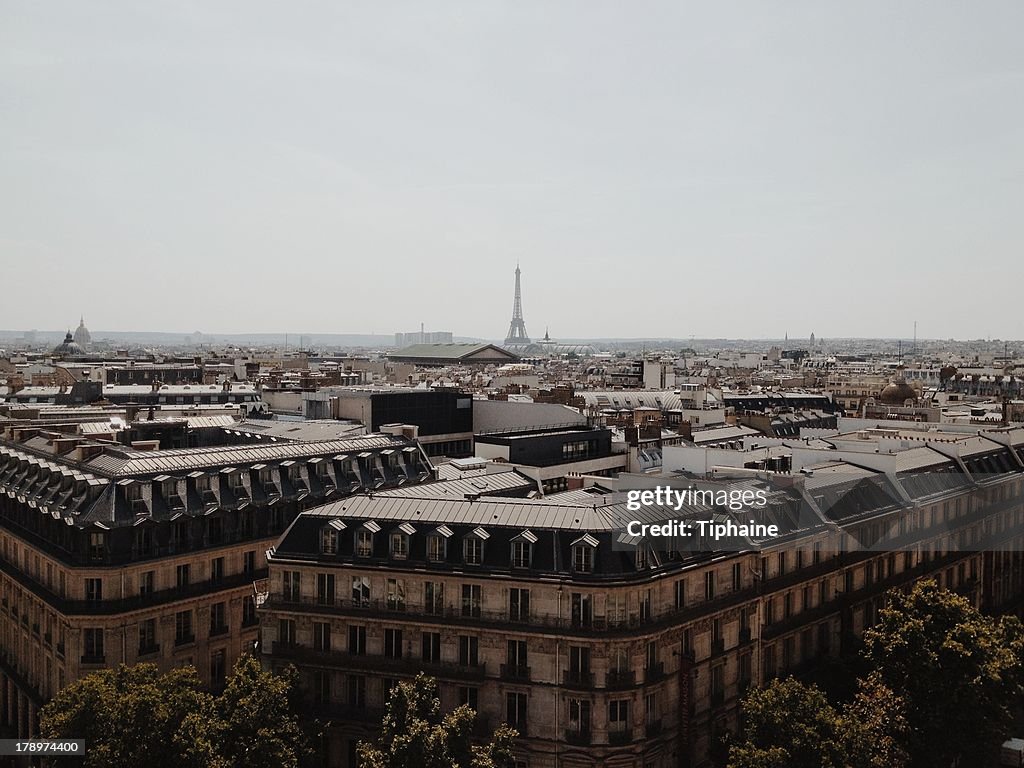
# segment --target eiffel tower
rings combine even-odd
[[[522,312],[521,300],[520,269],[518,263],[515,272],[515,293],[513,314],[509,331],[504,343],[506,345],[526,345],[531,343],[526,330]]]

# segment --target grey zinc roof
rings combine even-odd
[[[261,462],[321,455],[330,456],[393,446],[400,447],[408,443],[402,438],[386,435],[372,435],[343,440],[285,443],[258,445],[176,449],[155,451],[120,451],[101,455],[89,461],[87,465],[92,471],[111,476],[142,475],[165,472],[169,473],[230,465],[245,465]]]
[[[514,471],[486,475],[480,474],[469,477],[451,479],[438,482],[414,485],[375,493],[376,496],[415,498],[463,498],[467,495],[484,495],[521,488],[536,488],[536,483]]]
[[[473,501],[456,498],[418,499],[389,496],[376,495],[352,497],[310,510],[307,514],[329,517],[344,517],[383,520],[421,521],[434,524],[447,523],[470,525],[547,529],[610,530],[615,529],[617,519],[610,508],[587,505],[557,505],[536,501],[490,498]]]
[[[393,353],[393,357],[411,357],[444,359],[461,358],[484,351],[489,350],[496,352],[498,357],[516,358],[514,354],[493,344],[479,343],[428,343],[414,345],[404,348]]]

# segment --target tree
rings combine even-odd
[[[236,663],[225,690],[215,702],[222,735],[221,746],[226,768],[296,768],[302,756],[309,751],[305,735],[300,727],[296,713],[297,703],[291,697],[297,686],[295,667],[288,667],[283,674],[277,675],[263,670],[258,660],[250,655],[243,655]]]
[[[421,673],[411,682],[401,682],[392,689],[382,725],[382,732],[376,744],[359,743],[359,763],[362,768],[501,768],[512,758],[512,743],[519,734],[504,724],[494,731],[490,742],[482,747],[471,744],[471,733],[477,713],[465,704],[446,715],[442,715],[436,680]]]
[[[891,603],[881,611],[879,623],[865,634],[865,654],[881,681],[903,701],[909,730],[905,739],[912,766],[947,766],[961,756],[970,756],[972,764],[980,764],[997,751],[1002,737],[1012,720],[1012,708],[1021,695],[1024,678],[1024,629],[1016,617],[991,618],[979,613],[967,599],[939,588],[934,581],[919,582],[907,595],[898,592],[890,593]]]
[[[803,684],[794,678],[773,681],[765,688],[752,690],[743,702],[744,730],[741,738],[730,747],[728,768],[902,768],[906,761],[897,740],[904,730],[900,701],[875,678],[862,682],[860,690],[852,702],[837,710],[816,686]]]
[[[40,732],[44,738],[82,738],[88,745],[85,767],[135,768],[140,765],[160,765],[169,768],[192,766],[220,766],[216,754],[216,739],[211,732],[210,725],[215,717],[213,697],[202,689],[194,668],[179,668],[162,675],[154,664],[141,664],[129,667],[124,665],[90,674],[63,689],[40,712]]]
[[[848,747],[844,724],[839,714],[817,687],[804,685],[792,677],[784,680],[774,680],[765,688],[752,690],[743,701],[742,708],[744,719],[743,739],[730,748],[729,768],[840,768],[848,764]]]
[[[216,698],[203,689],[194,667],[177,668],[162,675],[154,664],[123,665],[89,674],[61,690],[40,712],[40,732],[44,738],[82,738],[88,745],[84,765],[88,768],[134,768],[156,764],[164,768],[296,768],[305,744],[290,698],[294,685],[294,670],[280,677],[263,671],[255,657],[244,656],[236,663],[223,694]]]

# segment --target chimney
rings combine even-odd
[[[83,440],[77,437],[73,437],[71,438],[59,438],[52,441],[53,452],[57,455],[64,455],[68,453]]]
[[[132,441],[131,444],[132,449],[139,451],[155,451],[160,449],[160,440],[142,440],[140,441]]]
[[[76,461],[84,462],[97,455],[102,454],[104,450],[103,446],[91,444],[80,444],[72,451],[71,458]]]

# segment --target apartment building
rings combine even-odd
[[[36,735],[38,708],[67,684],[92,671],[122,663],[153,662],[164,668],[194,663],[205,684],[218,689],[239,654],[253,649],[258,635],[253,583],[267,576],[266,552],[302,510],[365,488],[396,487],[429,479],[433,473],[419,446],[401,437],[378,435],[338,440],[144,451],[43,430],[11,427],[0,433],[0,725],[13,737]]]
[[[440,484],[419,488],[415,498],[355,497],[303,512],[268,555],[269,579],[260,607],[263,658],[273,669],[292,662],[300,668],[311,710],[331,723],[325,745],[325,765],[353,767],[357,740],[373,737],[391,685],[422,670],[439,678],[444,708],[467,703],[477,709],[481,735],[503,721],[519,729],[518,765],[539,768],[600,765],[657,768],[706,765],[721,735],[737,728],[739,699],[748,687],[804,670],[845,650],[876,618],[886,591],[931,576],[989,610],[1017,610],[1024,585],[1024,430],[1005,430],[934,446],[924,442],[897,453],[874,456],[873,467],[845,458],[819,461],[798,474],[754,472],[723,487],[763,488],[769,501],[756,519],[779,525],[777,537],[677,544],[625,535],[622,523],[639,515],[746,521],[752,513],[717,507],[629,512],[624,492],[602,496],[576,491],[540,500],[451,497]],[[694,478],[645,476],[648,481],[687,489]]]

